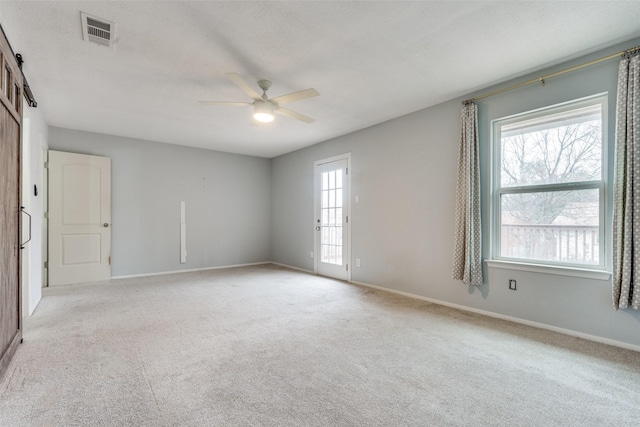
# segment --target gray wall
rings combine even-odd
[[[362,266],[351,270],[353,280],[480,310],[638,346],[640,342],[640,313],[633,311],[613,311],[610,282],[606,281],[511,270],[485,268],[486,283],[479,288],[469,287],[451,279],[453,244],[457,155],[458,156],[460,102],[478,92],[357,132],[273,159],[272,164],[272,220],[271,261],[311,270],[314,264],[308,253],[313,249],[313,161],[348,152],[352,152],[352,259],[361,258]],[[614,121],[618,61],[613,60],[548,81],[544,87],[535,85],[479,101],[485,249],[484,256],[488,258],[490,120],[603,92],[609,93],[609,164],[613,163]],[[640,44],[640,38],[607,50],[505,83],[506,86]],[[508,291],[507,283],[509,278],[518,280],[518,291]],[[607,223],[610,231],[611,218],[609,209]],[[360,203],[354,204],[355,195],[360,196]],[[610,184],[606,194],[611,201]],[[609,166],[609,185],[613,171]]]
[[[120,276],[270,261],[270,159],[265,159],[107,135],[51,127],[49,131],[49,149],[110,157],[112,162],[112,276]],[[180,201],[186,201],[187,245],[187,264],[180,264]]]

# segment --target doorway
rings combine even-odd
[[[350,159],[350,153],[314,162],[314,188],[315,222],[314,269],[316,274],[343,280],[350,280],[350,225],[349,221],[350,207],[350,177],[349,173]]]
[[[49,150],[49,163],[49,282],[50,286],[107,280],[111,278],[111,207],[111,158]]]

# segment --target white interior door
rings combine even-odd
[[[348,155],[338,157],[315,162],[315,230],[316,234],[315,243],[315,270],[317,274],[344,280],[350,280],[349,262],[350,258],[349,231],[349,177],[348,173],[349,163]]]
[[[49,151],[49,286],[106,280],[111,277],[110,260],[111,219],[110,215],[111,191],[110,158],[54,151]]]

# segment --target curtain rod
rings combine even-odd
[[[611,55],[594,60],[572,67],[546,75],[504,88],[500,89],[475,97],[462,101],[463,104],[467,104],[482,99],[506,92],[539,82],[543,85],[545,84],[545,80],[574,71],[612,59],[618,57],[622,57],[635,54],[640,52],[640,45]]]

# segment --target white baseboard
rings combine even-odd
[[[314,271],[301,268],[289,265],[271,261],[270,264],[276,265],[279,266],[286,268],[295,270],[303,272],[310,274],[314,274],[315,276],[315,272]]]
[[[523,319],[461,305],[422,296],[366,283],[357,281],[351,281],[350,283],[403,296],[457,309],[503,320],[505,320],[537,328],[549,330],[567,335],[576,337],[591,341],[640,352],[640,346],[606,338],[583,333],[546,324]]]
[[[169,271],[149,273],[130,275],[115,276],[111,277],[112,280],[117,279],[122,279],[153,276],[175,274],[192,272],[212,270],[234,268],[245,267],[250,266],[270,264],[272,263],[268,261],[260,262],[230,265],[211,267],[200,268],[194,269],[188,269]]]

